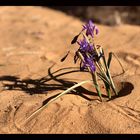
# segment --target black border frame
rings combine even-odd
[[[8,5],[15,6],[28,6],[26,5],[33,6],[43,6],[47,5],[52,6],[65,6],[82,5],[89,6],[87,5],[105,6],[116,5],[118,6],[123,5],[127,6],[131,5],[136,5],[136,6],[140,5],[140,0],[0,0],[0,5],[3,6],[10,6]],[[89,134],[91,135],[81,134],[76,135],[68,134],[57,134],[53,135],[49,134],[30,134],[32,135],[24,134],[0,134],[1,140],[6,139],[16,139],[21,140],[26,139],[24,140],[33,139],[42,139],[42,138],[46,139],[46,138],[51,140],[54,139],[70,139],[74,140],[74,139],[78,140],[78,139],[82,140],[87,140],[89,139],[94,140],[105,139],[109,140],[110,139],[115,140],[115,139],[119,140],[130,139],[135,139],[139,137],[140,135],[138,135],[132,134],[134,135],[129,134],[125,135],[117,134],[96,134]]]
[[[65,6],[82,5],[88,6],[90,5],[103,6],[107,6],[111,5],[111,6],[115,5],[115,6],[119,5],[117,6],[123,5],[127,6],[131,5],[130,6],[134,5],[136,6],[140,5],[140,0],[0,0],[0,5],[9,5],[16,6],[25,5],[23,6],[28,5],[41,6],[45,5],[54,6]]]

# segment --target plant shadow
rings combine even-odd
[[[58,70],[53,72],[51,72],[51,68],[52,68],[51,66],[48,70],[48,75],[39,79],[29,79],[31,78],[26,79],[22,79],[19,77],[15,76],[5,75],[0,77],[0,81],[2,81],[3,86],[3,90],[16,90],[23,91],[31,95],[36,94],[45,94],[49,91],[60,90],[64,91],[73,86],[78,83],[76,83],[76,82],[63,79],[64,78],[58,78],[61,76],[76,72],[80,72],[80,70],[69,70],[73,68],[72,67],[64,68]],[[92,99],[88,97],[89,95],[93,96],[97,96],[99,95],[95,92],[90,91],[81,86],[79,86],[72,91],[67,94],[73,94],[78,95],[82,97],[87,100],[91,101]],[[58,95],[59,94],[50,97],[42,103],[44,104]],[[58,73],[60,74],[57,74],[55,73],[68,69],[69,71]],[[58,84],[50,84],[47,82],[52,81]],[[102,95],[103,97],[107,97],[106,95]],[[96,100],[98,100],[97,98]]]
[[[134,89],[134,85],[132,83],[128,82],[121,82],[122,87],[121,88],[118,93],[118,96],[112,96],[112,98],[107,101],[109,101],[113,100],[117,98],[118,98],[129,95],[132,91]]]

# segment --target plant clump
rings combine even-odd
[[[101,102],[102,100],[102,95],[100,87],[99,80],[102,80],[105,86],[106,92],[109,99],[111,99],[113,91],[116,96],[118,95],[118,91],[116,88],[110,72],[110,65],[112,58],[113,54],[115,56],[122,68],[124,74],[124,70],[117,56],[112,52],[109,53],[109,56],[107,60],[104,53],[104,49],[99,45],[96,45],[94,41],[95,36],[99,34],[99,30],[94,23],[90,20],[83,26],[83,27],[79,33],[79,34],[74,37],[71,42],[71,45],[76,44],[79,46],[74,56],[74,63],[80,62],[79,67],[81,72],[82,71],[86,71],[90,73],[92,77],[92,80],[88,80],[77,83],[71,87],[67,89],[55,97],[47,103],[41,107],[30,116],[27,118],[25,122],[31,118],[45,108],[51,103],[63,95],[86,83],[90,82],[91,83],[92,82],[97,92],[100,99]],[[61,59],[61,62],[63,62],[67,57],[70,51],[70,49],[67,54]],[[80,37],[81,35],[81,39]]]

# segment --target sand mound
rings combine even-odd
[[[82,22],[72,17],[68,16],[63,13],[46,8],[38,7],[0,7],[0,58],[0,133],[140,133],[140,98],[139,94],[140,70],[140,58],[139,54],[140,50],[139,46],[140,30],[139,26],[135,26],[123,25],[112,27],[97,25],[100,30],[100,34],[96,39],[96,43],[101,45],[104,47],[106,54],[111,51],[117,54],[126,70],[126,73],[122,76],[116,77],[116,84],[121,91],[120,97],[111,100],[106,102],[97,101],[98,97],[91,84],[86,84],[82,87],[78,88],[76,91],[63,96],[50,105],[38,115],[24,125],[21,125],[26,118],[38,108],[51,99],[57,94],[70,87],[73,85],[73,81],[78,82],[91,77],[86,73],[75,72],[74,68],[61,70],[56,73],[52,73],[60,69],[70,67],[77,67],[78,65],[73,65],[73,54],[76,47],[71,48],[71,53],[65,62],[61,63],[60,60],[66,53],[72,37],[78,33],[81,29]],[[113,59],[111,66],[112,74],[115,75],[121,73],[121,69],[117,61]],[[124,86],[121,90],[121,82]],[[41,83],[42,78],[45,82]],[[55,67],[50,68],[53,64]]]

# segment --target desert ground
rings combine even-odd
[[[113,59],[111,65],[111,72],[116,85],[120,93],[119,97],[112,98],[112,100],[107,100],[100,102],[99,98],[91,83],[86,84],[67,94],[57,99],[41,112],[35,116],[28,122],[23,125],[24,120],[40,107],[52,99],[57,95],[63,91],[74,85],[74,82],[78,82],[89,79],[91,78],[89,74],[84,72],[79,72],[75,70],[80,64],[73,64],[73,57],[77,46],[75,45],[70,48],[71,52],[67,59],[63,62],[59,61],[65,55],[69,48],[72,38],[80,32],[83,24],[79,19],[67,15],[59,11],[41,7],[11,6],[1,6],[0,9],[0,88],[0,134],[11,134],[15,133],[22,134],[31,134],[35,133],[56,134],[58,133],[63,134],[67,133],[74,134],[97,134],[107,133],[111,134],[118,133],[116,134],[128,133],[132,134],[136,133],[140,133],[140,53],[140,27],[132,25],[122,24],[114,26],[107,26],[96,24],[99,29],[99,34],[95,39],[96,44],[100,44],[104,49],[106,56],[107,56],[109,52],[114,52],[119,58],[125,70],[124,75],[119,75],[122,71],[120,66],[117,61],[118,60]],[[105,94],[104,97],[106,99]]]

